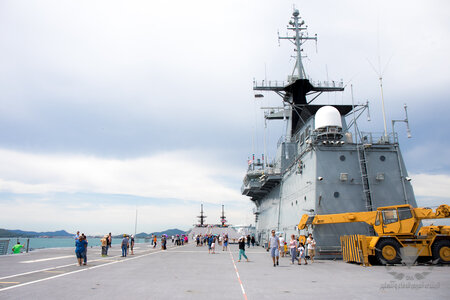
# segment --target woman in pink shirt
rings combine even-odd
[[[291,264],[294,264],[294,260],[296,259],[296,256],[297,242],[295,236],[296,235],[291,235],[291,239],[289,243],[289,247],[291,258]]]

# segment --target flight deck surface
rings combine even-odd
[[[101,257],[99,247],[89,248],[87,266],[77,266],[73,248],[48,249],[38,250],[25,254],[0,256],[0,299],[104,299],[131,298],[148,299],[299,299],[306,296],[321,299],[327,297],[344,297],[352,299],[393,299],[413,297],[430,297],[434,299],[445,299],[450,295],[450,266],[433,266],[429,265],[409,266],[382,266],[364,267],[339,261],[318,261],[304,265],[290,264],[290,257],[280,258],[280,265],[274,268],[269,255],[262,247],[254,247],[245,251],[251,262],[239,261],[237,245],[229,245],[230,251],[222,251],[221,247],[217,248],[216,254],[208,254],[207,246],[197,247],[192,243],[184,246],[174,247],[169,243],[168,250],[163,251],[148,244],[136,244],[135,254],[123,259],[119,245],[110,249],[108,257]]]

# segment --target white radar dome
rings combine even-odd
[[[339,112],[335,107],[331,106],[325,106],[321,108],[316,112],[315,117],[315,129],[319,129],[329,127],[337,127],[342,128],[342,125],[341,116]]]

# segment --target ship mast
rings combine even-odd
[[[201,204],[201,209],[200,216],[197,216],[198,219],[199,217],[199,222],[198,227],[203,227],[205,226],[204,221],[205,220],[207,216],[204,215],[203,208],[203,204]]]
[[[226,218],[224,212],[224,205],[222,205],[222,214],[220,218],[221,220],[221,226],[223,227],[227,226],[225,225],[226,221]]]
[[[302,45],[308,40],[315,40],[317,43],[317,34],[313,37],[309,37],[306,31],[308,26],[302,27],[305,23],[299,16],[299,10],[295,9],[291,18],[293,20],[289,21],[290,28],[288,25],[287,29],[294,30],[295,36],[291,36],[281,37],[279,35],[279,39],[285,39],[289,40],[294,43],[296,47],[295,51],[297,52],[296,59],[296,64],[294,68],[293,75],[297,70],[298,79],[306,79],[306,73],[303,65],[301,51],[302,53]]]

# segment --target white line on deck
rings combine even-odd
[[[69,257],[73,258],[73,255],[69,255],[71,256],[66,256],[54,257],[42,259],[32,260],[18,262],[21,263],[32,263],[45,261],[61,259],[65,258],[69,258]]]
[[[78,264],[76,263],[72,263],[70,264],[59,266],[46,268],[33,271],[26,272],[17,274],[0,277],[0,280],[8,278],[26,275],[40,272],[54,269],[63,268],[63,267],[74,266]],[[122,255],[117,255],[119,256],[114,256],[106,258],[98,259],[94,260],[90,260],[90,262],[96,261],[100,261],[109,259],[117,257],[119,257]],[[72,257],[74,257],[73,255]]]
[[[130,258],[129,258],[122,260],[113,261],[108,263],[90,267],[84,268],[78,270],[57,275],[45,278],[19,284],[12,286],[0,289],[0,292],[3,291],[20,287],[35,283],[36,283],[64,276],[89,270],[98,268],[113,264],[126,262],[135,259],[163,252],[165,250],[160,250],[153,252]],[[68,265],[50,268],[19,274],[0,278],[1,281],[1,279],[13,277],[27,274],[50,270],[53,269],[69,266],[74,265],[75,264],[70,264]],[[95,261],[102,260],[104,259],[100,259],[96,260],[92,260],[90,261]]]
[[[232,253],[229,249],[228,251],[229,253],[235,269],[236,275],[238,279],[241,289],[242,292],[245,300],[247,300],[247,296],[246,294],[241,280],[240,277],[238,270],[233,257],[232,254]]]

